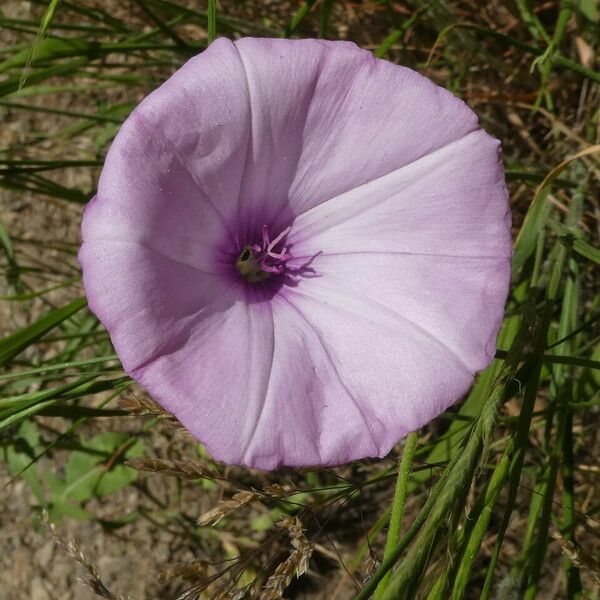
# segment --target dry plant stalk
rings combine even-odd
[[[98,573],[93,565],[84,555],[77,541],[71,539],[63,538],[58,532],[54,524],[48,522],[47,515],[44,515],[44,524],[57,545],[61,547],[68,554],[78,563],[82,566],[86,573],[85,577],[78,578],[79,581],[90,588],[96,595],[107,600],[126,600],[125,597],[116,595],[111,592],[102,581]]]
[[[595,557],[562,536],[559,531],[555,530],[551,534],[553,539],[560,545],[561,549],[571,562],[582,571],[587,572],[596,583],[600,584],[600,562]]]
[[[141,396],[136,396],[132,392],[119,399],[118,403],[121,408],[134,415],[141,416],[147,416],[159,418],[167,422],[179,433],[183,434],[191,440],[196,441],[189,432],[172,413],[168,412],[150,398]]]
[[[120,397],[118,403],[121,408],[133,414],[143,416],[152,416],[176,420],[176,418],[170,413],[166,411],[152,400],[150,398],[140,397],[130,393],[125,396]]]
[[[127,465],[137,470],[165,474],[192,480],[203,478],[214,480],[221,480],[225,479],[215,471],[204,467],[188,460],[167,460],[155,458],[142,458],[138,459],[130,459],[125,462]]]
[[[274,572],[267,581],[260,596],[260,600],[276,600],[282,597],[285,590],[292,580],[293,576],[299,577],[307,571],[310,558],[314,549],[314,544],[307,539],[302,528],[301,523],[298,518],[289,517],[285,517],[277,524],[281,528],[287,530],[294,550],[287,559],[278,565]]]
[[[263,487],[262,491],[264,495],[273,497],[278,498],[287,496],[294,492],[293,488],[288,485],[276,484],[269,484]]]
[[[242,507],[247,505],[260,497],[259,493],[252,491],[240,491],[233,495],[231,499],[220,501],[215,508],[210,510],[199,518],[198,523],[200,525],[216,525],[221,519]]]

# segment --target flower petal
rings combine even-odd
[[[477,117],[462,101],[412,70],[377,59],[354,44],[319,40],[285,40],[245,38],[236,42],[248,77],[252,115],[252,139],[243,187],[249,215],[266,203],[283,210],[287,198],[291,213],[296,214],[409,163],[464,136],[477,128]],[[284,211],[279,222],[275,213],[273,217],[279,226],[291,216]]]
[[[121,239],[148,244],[173,257],[212,270],[215,252],[229,239],[237,238],[238,200],[250,130],[250,117],[243,66],[232,42],[221,38],[200,55],[190,60],[167,81],[144,100],[127,119],[109,150],[99,183],[97,200],[86,212],[83,225],[84,242],[94,239]]]
[[[309,464],[316,455],[317,464],[334,465],[365,457],[385,456],[400,438],[431,420],[464,394],[472,382],[473,375],[457,356],[436,339],[417,328],[408,320],[367,298],[324,278],[315,278],[310,284],[310,295],[305,295],[299,288],[288,288],[276,301],[275,330],[281,327],[286,344],[283,349],[285,361],[276,342],[276,358],[271,376],[271,401],[263,406],[268,415],[259,426],[254,452],[265,457],[278,456],[278,462],[294,465]],[[313,443],[313,450],[304,449],[307,439]],[[282,302],[288,303],[287,311],[281,311]],[[301,454],[295,454],[299,439]],[[313,418],[303,416],[302,409]]]
[[[319,255],[379,252],[386,253],[402,253],[433,257],[446,255],[474,257],[511,257],[509,199],[498,154],[499,143],[482,131],[478,130],[410,164],[339,196],[308,211],[297,218],[287,241],[297,262],[315,256],[315,265]]]
[[[219,313],[213,312],[190,326],[186,343],[174,352],[160,356],[134,373],[137,380],[148,389],[159,403],[174,414],[191,433],[204,444],[214,457],[230,464],[246,464],[259,467],[268,466],[252,460],[244,460],[246,450],[256,439],[256,425],[261,420],[272,368],[274,336],[271,309],[269,302],[250,302],[238,300]]]
[[[95,241],[83,243],[78,258],[82,266],[85,291],[91,309],[106,327],[126,371],[131,374],[162,354],[172,353],[189,342],[192,325],[214,314],[220,314],[240,298],[239,286],[221,275],[206,273],[189,265],[178,262],[156,250],[134,242],[120,241]]]
[[[510,278],[510,221],[506,190],[497,151],[497,142],[479,130],[407,166],[319,206],[298,217],[289,238],[296,268],[309,260],[313,277],[299,277],[297,288],[309,296],[321,280],[333,282],[349,294],[359,295],[407,320],[445,346],[473,373],[487,367],[495,352],[496,337],[501,321]]]
[[[478,129],[476,117],[461,101],[414,72],[374,58],[352,44],[310,40],[243,40],[218,40],[142,102],[122,128],[108,155],[96,198],[86,208],[80,257],[90,306],[106,326],[126,370],[222,461],[268,469],[281,465],[338,464],[365,456],[384,456],[399,438],[431,420],[467,391],[475,373],[492,360],[510,273],[510,219],[497,142]],[[286,275],[253,285],[241,279],[234,266],[242,246],[259,242],[262,225],[267,225],[274,239],[292,229],[282,243],[293,255]]]

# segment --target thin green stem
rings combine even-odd
[[[216,37],[216,33],[217,11],[216,0],[208,0],[207,21],[207,40],[209,44],[213,42]]]
[[[514,445],[514,437],[511,437],[502,457],[491,477],[485,494],[483,509],[477,517],[469,515],[469,519],[477,518],[476,522],[471,531],[462,558],[459,562],[458,570],[454,582],[451,599],[460,600],[467,589],[472,568],[481,546],[492,514],[492,510],[497,501],[509,472],[512,452]]]
[[[533,369],[526,383],[523,399],[514,445],[514,450],[509,471],[509,483],[508,496],[502,520],[499,526],[494,550],[489,562],[482,591],[479,600],[488,600],[491,592],[494,574],[507,528],[516,503],[517,494],[519,487],[525,452],[528,446],[529,433],[540,381],[542,368],[542,360],[536,360]],[[540,351],[544,347],[551,318],[551,304],[546,304],[536,338],[535,349]]]
[[[388,533],[386,544],[384,551],[384,559],[389,558],[398,544],[405,505],[412,462],[418,439],[417,432],[411,432],[407,437],[399,468],[392,508]],[[386,587],[389,580],[390,572],[383,579],[379,585],[374,598],[379,599]]]
[[[422,10],[412,15],[412,16],[403,22],[389,34],[374,52],[375,56],[379,58],[385,56],[394,43],[396,43],[415,22],[418,19],[422,12]]]
[[[466,442],[464,449],[457,455],[458,459],[452,468],[448,468],[449,475],[411,551],[400,564],[398,568],[393,574],[381,600],[398,600],[402,598],[410,598],[416,582],[422,574],[431,551],[436,541],[444,531],[449,517],[463,510],[466,496],[482,454],[482,451],[490,436],[497,419],[498,410],[505,398],[506,386],[510,384],[510,377],[501,384],[497,384],[484,406],[482,412]]]

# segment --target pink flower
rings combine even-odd
[[[427,423],[462,396],[493,356],[509,282],[511,249],[510,220],[498,142],[479,128],[476,115],[460,100],[412,70],[379,60],[351,43],[246,38],[233,42],[221,38],[185,65],[140,104],[124,124],[108,153],[96,196],[85,210],[80,258],[89,304],[108,330],[125,369],[222,461],[265,469],[286,465],[333,465],[365,457],[384,456],[401,437]]]

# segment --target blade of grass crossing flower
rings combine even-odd
[[[397,545],[400,538],[400,531],[403,517],[412,461],[418,440],[418,432],[412,432],[407,436],[400,464],[398,474],[389,526],[388,534],[384,551],[384,559],[389,557],[392,553]],[[382,580],[375,594],[375,599],[379,600],[387,585],[390,576],[389,572]]]
[[[216,31],[217,11],[216,0],[208,0],[207,21],[207,40],[209,44],[215,40],[216,36]]]
[[[51,311],[43,316],[34,323],[11,335],[0,340],[0,366],[3,366],[25,349],[58,325],[71,317],[85,306],[86,302],[85,298],[78,298],[65,306]]]

